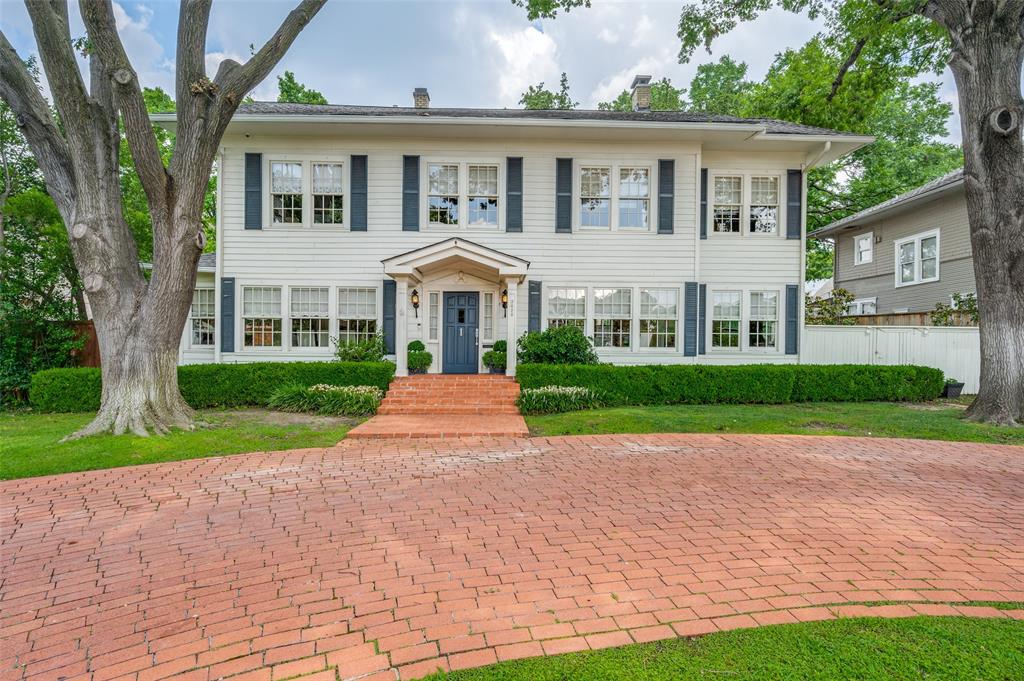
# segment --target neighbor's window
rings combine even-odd
[[[213,346],[215,339],[215,290],[211,288],[196,288],[194,292],[191,310],[192,346]]]
[[[777,343],[778,294],[773,291],[755,291],[750,293],[750,315],[748,323],[748,344],[750,348],[775,348]]]
[[[865,299],[858,299],[853,301],[848,305],[847,314],[852,315],[869,315],[876,314],[876,308],[877,298],[869,298]]]
[[[779,177],[765,176],[753,176],[751,180],[751,200],[749,220],[749,232],[755,234],[775,234],[778,230],[779,200]]]
[[[740,233],[742,203],[743,199],[743,178],[739,176],[717,176],[714,180],[713,211],[713,232],[718,233]]]
[[[483,339],[491,341],[494,337],[494,294],[486,291],[483,295],[482,312],[483,322],[482,327]]]
[[[596,347],[630,348],[631,303],[631,289],[627,288],[594,289],[594,343]]]
[[[439,303],[439,293],[432,291],[429,295],[429,340],[436,341],[438,339],[440,308]]]
[[[740,345],[741,301],[741,293],[737,291],[714,291],[713,296],[711,339],[712,348],[739,349]]]
[[[343,224],[343,196],[342,163],[313,163],[312,168],[312,186],[313,224]]]
[[[634,168],[622,167],[619,172],[619,198],[618,205],[619,227],[626,228],[647,228],[649,219],[650,195],[649,168]]]
[[[264,286],[243,287],[243,306],[242,306],[244,346],[256,348],[263,347],[282,347],[282,321],[281,288]]]
[[[468,165],[468,191],[469,225],[474,226],[498,226],[498,167],[494,165]]]
[[[375,336],[377,329],[377,315],[376,288],[339,288],[338,293],[338,340],[339,344],[371,340]]]
[[[854,237],[854,264],[857,265],[869,263],[873,261],[873,234],[871,232]]]
[[[611,182],[610,177],[611,169],[607,167],[582,167],[580,178],[580,224],[584,227],[610,227]]]
[[[428,218],[430,223],[452,225],[459,225],[459,166],[455,164],[429,164],[428,169]]]
[[[290,293],[291,342],[293,347],[329,347],[329,288],[301,288],[291,288]]]
[[[938,259],[939,247],[937,231],[932,231],[896,241],[896,256],[897,260],[896,281],[897,286],[922,283],[939,280],[939,264]]]
[[[271,162],[271,190],[273,223],[278,224],[302,224],[303,182],[302,172],[303,168],[302,163],[296,162]]]
[[[547,323],[548,327],[574,326],[582,330],[585,329],[586,319],[586,288],[549,288],[547,300]]]
[[[640,339],[639,343],[641,348],[674,348],[676,344],[676,333],[678,293],[678,289],[640,289]]]

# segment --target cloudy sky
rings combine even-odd
[[[715,41],[711,56],[701,50],[689,65],[677,64],[678,39],[675,35],[681,0],[595,1],[592,8],[575,10],[550,21],[528,22],[524,11],[505,0],[331,0],[304,31],[271,76],[253,94],[258,99],[276,99],[276,76],[287,69],[295,72],[298,79],[338,104],[410,105],[414,86],[428,87],[433,106],[515,107],[526,86],[542,81],[554,86],[563,70],[568,73],[573,97],[588,109],[613,98],[640,72],[670,78],[677,85],[687,86],[697,65],[727,54],[748,64],[750,78],[762,79],[775,54],[789,47],[798,47],[822,27],[804,16],[775,10]],[[115,3],[119,32],[144,83],[173,92],[173,80],[177,3],[171,0]],[[208,68],[212,78],[217,63],[226,56],[242,61],[273,32],[293,5],[292,0],[219,0],[214,3],[207,46]],[[0,0],[0,25],[23,57],[35,51],[26,9],[15,0]],[[956,104],[952,78],[946,73],[942,96]],[[73,34],[85,34],[77,9],[73,9]],[[950,120],[951,139],[959,140],[958,121]]]

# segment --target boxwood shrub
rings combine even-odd
[[[659,365],[637,366],[524,364],[517,368],[517,379],[524,390],[552,385],[584,387],[594,392],[605,406],[679,404],[733,404],[754,403],[771,404],[814,401],[868,401],[929,400],[940,396],[943,385],[943,372],[933,368],[914,366],[825,365]]]
[[[195,408],[253,406],[266,406],[272,393],[283,385],[296,384],[367,385],[386,390],[394,374],[394,364],[387,362],[261,362],[244,364],[212,364],[183,366],[178,368],[179,386],[185,401]],[[94,411],[99,408],[101,393],[101,374],[98,368],[47,369],[32,376],[29,401],[37,410],[52,412]]]

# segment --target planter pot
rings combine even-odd
[[[943,397],[950,398],[956,398],[960,396],[965,383],[946,383],[944,386]]]
[[[507,372],[505,368],[501,368],[489,367],[489,372],[492,374],[499,374],[503,375]]]

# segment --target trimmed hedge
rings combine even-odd
[[[194,408],[252,406],[265,406],[275,389],[291,384],[371,385],[386,390],[394,374],[394,364],[389,362],[336,362],[266,362],[242,364],[211,364],[182,366],[178,368],[179,387],[186,402]],[[68,368],[44,370],[33,375],[30,390],[30,402],[35,409],[48,412],[71,412],[94,411],[99,408],[101,393],[101,374],[99,368]]]
[[[816,401],[880,401],[929,400],[939,397],[943,387],[943,375],[940,370],[917,366],[824,365],[656,365],[640,366],[523,364],[517,368],[517,379],[523,389],[552,385],[584,387],[592,391],[605,406],[680,404],[733,404],[754,403],[773,404]]]

